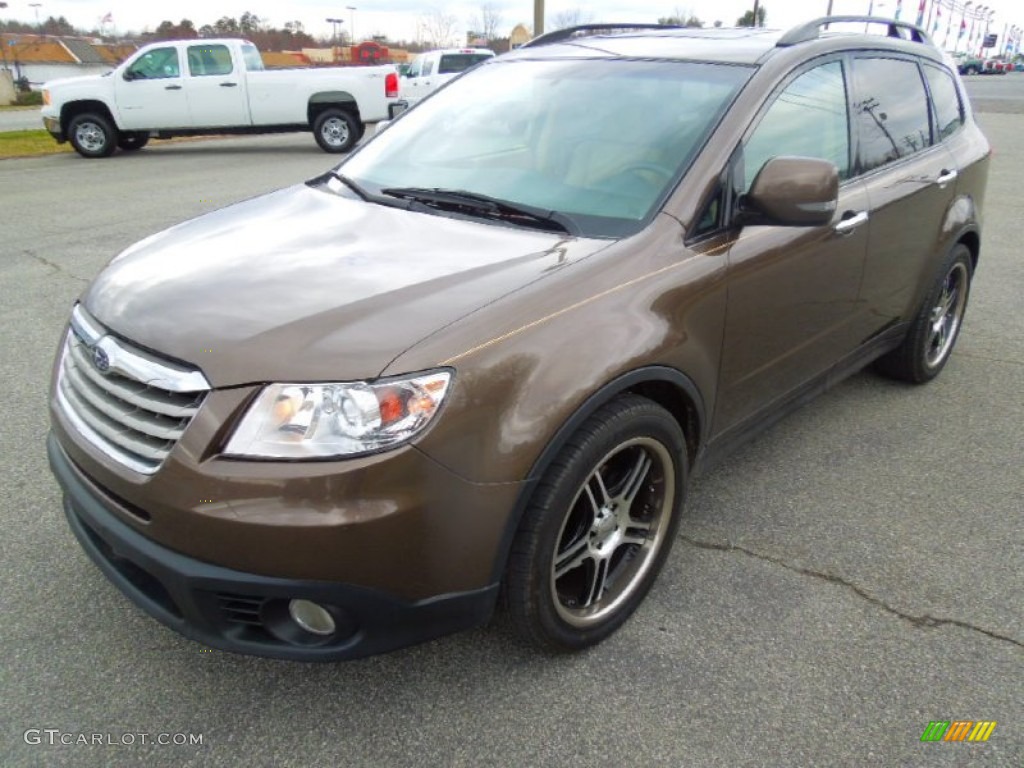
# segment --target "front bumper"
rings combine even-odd
[[[392,650],[485,623],[494,608],[498,585],[418,600],[405,600],[375,589],[327,581],[271,577],[229,569],[197,560],[159,545],[120,520],[51,434],[46,445],[51,467],[64,492],[64,509],[74,534],[96,565],[136,604],[159,621],[182,634],[207,645],[229,651],[291,660],[330,661],[356,658]],[[288,617],[287,604],[290,599],[308,599],[327,607],[336,622],[336,632],[327,638],[303,633]]]
[[[63,143],[67,140],[58,117],[44,116],[43,119],[44,127],[53,137],[58,143]]]

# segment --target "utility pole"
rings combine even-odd
[[[760,26],[758,18],[759,4],[759,0],[754,0],[753,13],[753,20],[752,27],[756,28]]]
[[[544,15],[545,9],[544,0],[534,0],[534,26],[533,33],[535,37],[544,33]]]
[[[338,64],[338,25],[343,24],[345,20],[338,18],[326,18],[325,21],[332,24],[333,29],[332,42],[332,64]]]
[[[355,33],[354,16],[355,11],[358,10],[357,7],[351,6],[346,6],[346,9],[350,10],[350,15],[351,19],[350,30],[351,41],[354,46],[356,43]]]

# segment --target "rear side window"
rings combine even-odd
[[[849,177],[849,132],[846,89],[841,62],[832,62],[812,69],[796,77],[775,99],[745,144],[743,152],[744,182],[743,191],[747,191],[765,163],[776,156],[800,156],[828,160],[837,166],[841,178]]]
[[[449,74],[462,72],[476,64],[493,57],[487,54],[443,54],[440,59],[438,74]]]
[[[232,73],[233,67],[230,52],[226,45],[200,45],[188,47],[188,55],[190,75],[194,77],[199,76],[207,76],[226,75]]]
[[[260,54],[257,48],[253,45],[242,45],[242,53],[246,71],[264,71],[264,65]]]
[[[958,130],[964,121],[963,109],[959,94],[951,74],[943,69],[929,65],[925,65],[924,70],[937,116],[937,133],[940,140],[949,137]]]
[[[853,66],[853,77],[856,100],[853,111],[859,137],[859,157],[862,171],[866,172],[923,150],[931,144],[929,109],[925,89],[917,64],[906,60],[874,58],[855,59]]]

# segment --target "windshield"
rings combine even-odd
[[[590,59],[561,61],[499,61],[476,68],[418,105],[343,164],[343,173],[374,193],[391,187],[460,190],[567,215],[582,235],[619,237],[638,231],[687,168],[725,108],[753,70],[744,67],[680,62]]]

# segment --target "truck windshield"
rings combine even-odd
[[[438,74],[449,74],[462,72],[480,62],[494,57],[492,54],[472,53],[459,53],[457,54],[444,54],[440,57]]]
[[[442,89],[410,111],[344,163],[343,173],[373,193],[392,188],[457,190],[566,215],[583,235],[617,237],[637,232],[664,201],[753,69],[741,66],[685,62],[590,59],[549,61],[515,60],[484,65]]]

